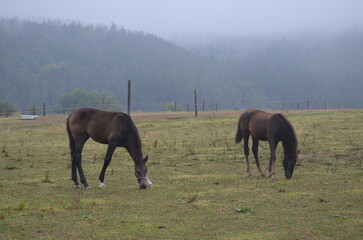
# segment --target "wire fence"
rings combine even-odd
[[[168,111],[173,112],[195,112],[196,117],[198,112],[211,111],[242,110],[250,108],[254,108],[276,110],[313,110],[336,109],[363,109],[363,97],[348,97],[330,98],[312,99],[290,100],[282,100],[260,101],[247,100],[239,102],[210,102],[203,100],[198,100],[195,94],[194,102],[186,103],[171,102],[169,103],[137,103],[113,105],[102,104],[90,106],[107,110],[122,112],[164,112]],[[49,107],[45,102],[38,105],[34,104],[30,107],[21,109],[20,112],[23,115],[33,115],[44,116],[48,114],[69,114],[74,111],[75,108],[86,107],[82,105],[63,106],[59,107]],[[8,116],[15,113],[15,111],[6,109],[0,109],[0,116]]]

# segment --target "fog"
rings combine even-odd
[[[167,39],[188,35],[228,36],[284,34],[329,31],[328,32],[363,27],[363,1],[359,0],[344,1],[340,0],[225,0],[184,0],[180,1],[160,0],[110,0],[106,1],[92,0],[65,0],[61,1],[41,0],[26,1],[22,0],[0,0],[0,17],[16,17],[40,21],[48,19],[58,19],[62,21],[78,21],[85,24],[94,24],[109,25],[113,23],[128,29],[151,33]]]

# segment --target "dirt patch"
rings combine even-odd
[[[48,115],[43,117],[40,117],[34,120],[21,120],[20,117],[14,117],[0,118],[0,125],[5,128],[12,127],[27,127],[43,125],[58,124],[66,123],[67,115]],[[157,120],[168,119],[172,120],[174,119],[191,118],[195,117],[195,112],[136,112],[131,114],[132,120]],[[243,111],[242,109],[238,111],[214,111],[198,112],[198,117],[234,117],[238,118]],[[329,109],[331,110],[305,110],[267,111],[273,113],[296,113],[319,112],[345,111],[362,110],[360,109],[345,109],[335,110]]]
[[[131,113],[132,119],[137,120],[151,120],[170,119],[191,118],[195,117],[195,112],[154,112],[156,113],[150,112],[145,113]],[[214,111],[198,112],[198,117],[236,117],[237,120],[244,110],[239,110],[237,111]],[[281,113],[285,114],[290,113],[303,113],[324,112],[347,111],[362,110],[360,109],[329,109],[327,110],[284,110],[286,111],[278,110],[266,110],[267,112],[274,113]]]
[[[21,127],[29,127],[45,125],[58,124],[65,123],[68,116],[66,115],[47,115],[47,116],[36,118],[38,119],[32,120],[23,120],[18,116],[14,117],[0,118],[0,126],[4,128]]]
[[[20,117],[12,117],[4,118],[0,119],[0,123],[3,127],[7,128],[16,127],[28,127],[45,125],[56,124],[65,124],[66,120],[69,115],[49,115],[45,116],[42,116],[34,120],[21,120]],[[172,120],[174,119],[191,118],[195,117],[194,112],[138,112],[134,113],[130,113],[133,120],[157,120],[168,119]],[[225,116],[234,116],[238,117],[241,113],[240,111],[221,111],[217,112],[202,112],[198,113],[198,117],[204,117]]]
[[[195,113],[193,112],[157,112],[155,113],[131,113],[131,115],[132,119],[137,120],[153,120],[168,119],[172,120],[174,119],[191,118],[195,117]],[[213,112],[210,111],[206,112],[198,112],[198,117],[208,117],[227,116],[238,116],[242,113],[239,111],[225,111]]]

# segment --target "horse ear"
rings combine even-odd
[[[148,154],[144,159],[145,164],[146,163],[148,159]]]

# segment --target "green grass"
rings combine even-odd
[[[0,239],[238,239],[360,239],[363,235],[363,111],[340,111],[336,112],[285,114],[295,128],[300,144],[299,164],[292,179],[286,181],[281,163],[282,149],[278,146],[277,183],[259,176],[257,169],[253,163],[253,178],[247,178],[246,167],[241,145],[235,145],[234,139],[238,117],[194,118],[172,120],[136,121],[142,140],[144,154],[149,155],[148,176],[155,185],[145,190],[139,190],[133,171],[133,162],[124,149],[117,149],[106,174],[106,189],[98,189],[98,178],[107,146],[90,141],[84,146],[83,165],[91,190],[73,189],[73,183],[70,179],[70,162],[68,142],[64,124],[47,124],[43,126],[12,127],[10,118],[0,118]],[[267,169],[269,152],[268,145],[261,141],[260,152],[263,168]]]

